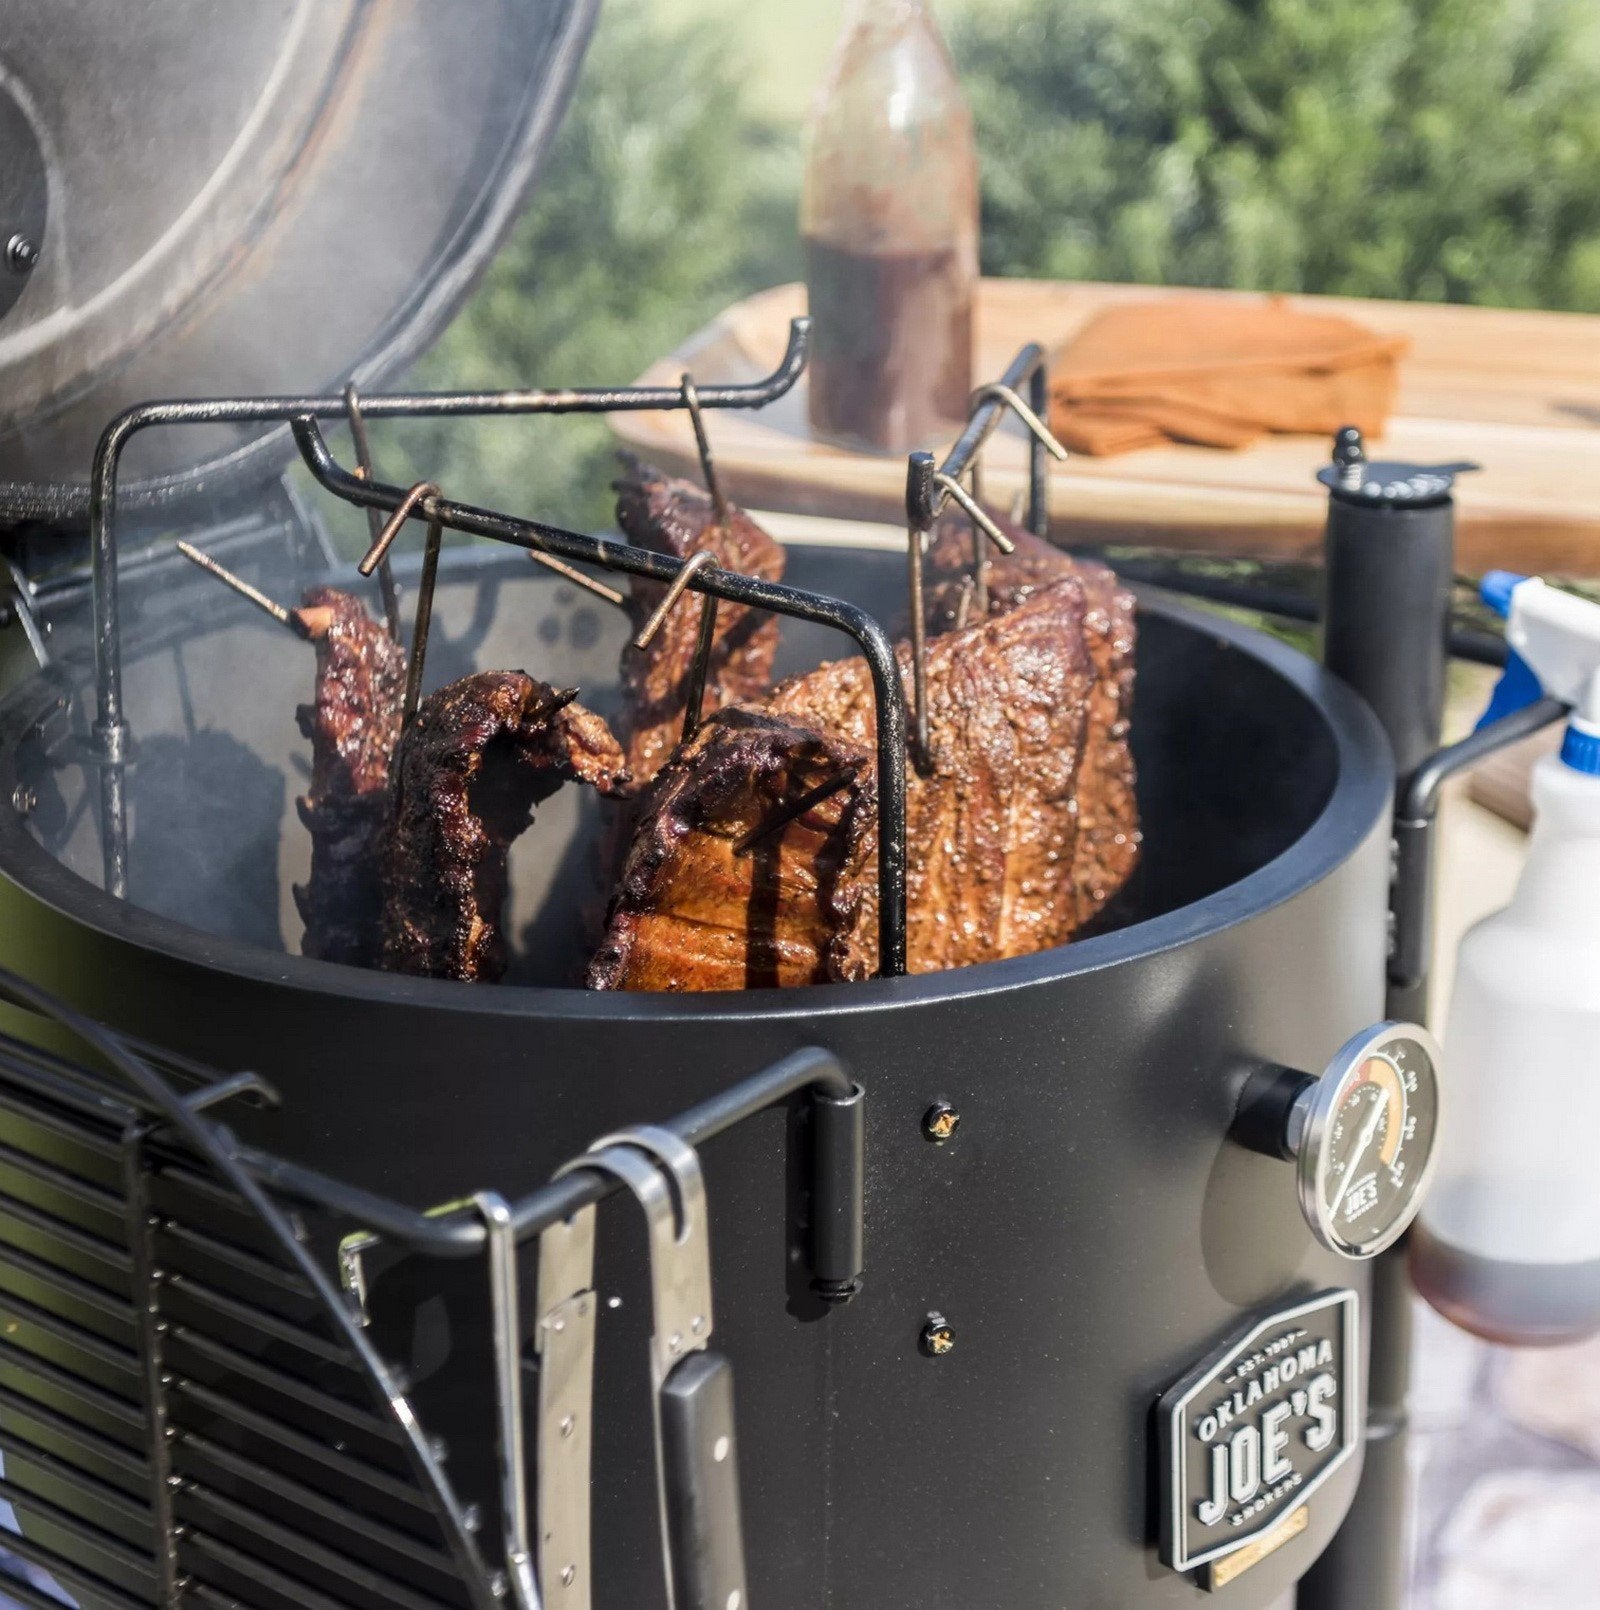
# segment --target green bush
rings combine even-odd
[[[984,165],[985,268],[996,273],[1271,289],[1600,310],[1600,62],[1594,47],[1594,0],[1020,0],[972,8],[953,33],[975,110]]]
[[[795,215],[799,154],[746,100],[744,65],[729,52],[724,34],[707,22],[669,28],[650,18],[648,0],[608,0],[573,101],[527,211],[464,311],[415,371],[418,385],[440,388],[625,384],[736,298],[798,273]],[[591,528],[610,524],[613,500],[607,490],[615,462],[608,427],[596,417],[570,417],[398,426],[378,447],[381,472],[397,476],[402,459],[461,498]]]

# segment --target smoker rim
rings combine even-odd
[[[133,945],[178,964],[242,978],[249,983],[313,993],[354,1003],[569,1021],[700,1022],[829,1018],[959,1000],[1044,986],[1180,948],[1278,907],[1331,875],[1360,848],[1392,809],[1394,774],[1388,743],[1376,718],[1355,693],[1309,657],[1263,632],[1182,604],[1158,590],[1136,588],[1141,609],[1205,633],[1267,665],[1288,683],[1324,721],[1336,752],[1334,785],[1314,821],[1284,851],[1245,877],[1175,910],[1096,936],[1029,955],[944,971],[803,988],[674,994],[615,992],[513,984],[493,986],[363,970],[215,936],[115,899],[65,866],[32,837],[12,801],[18,743],[59,698],[48,673],[38,674],[0,702],[0,876],[66,919],[115,942]]]

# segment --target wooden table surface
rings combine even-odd
[[[1460,482],[1459,559],[1464,571],[1502,568],[1591,576],[1600,574],[1600,316],[1306,297],[1297,304],[1346,313],[1376,330],[1411,337],[1396,415],[1372,455],[1426,463],[1467,459],[1484,467]],[[1100,460],[1079,456],[1052,469],[1051,506],[1058,528],[1083,541],[1133,543],[1243,555],[1309,556],[1317,552],[1326,497],[1313,478],[1331,444],[1318,437],[1275,437],[1239,453],[1173,445]],[[706,418],[729,495],[748,505],[839,517],[895,521],[903,517],[905,459],[859,455],[810,440],[803,382],[789,396],[760,413],[712,412]],[[978,304],[976,379],[995,377],[1028,339],[1058,348],[1097,310],[1115,303],[1175,296],[1228,297],[1245,293],[986,279]],[[750,380],[772,369],[784,347],[789,317],[805,311],[804,287],[788,284],[740,302],[647,373],[646,382],[674,384],[686,367],[703,383]],[[688,416],[678,412],[612,415],[613,426],[626,445],[668,467],[698,473]],[[1005,505],[1022,486],[1024,439],[1009,425],[991,441],[985,460],[985,496]]]

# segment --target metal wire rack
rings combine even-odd
[[[95,450],[90,509],[96,700],[92,751],[99,773],[100,829],[105,888],[116,897],[126,897],[128,838],[126,790],[129,732],[124,706],[116,528],[116,489],[120,458],[135,435],[154,427],[287,421],[305,466],[326,491],[368,514],[371,546],[361,565],[363,575],[377,573],[390,630],[399,632],[398,594],[388,570],[389,549],[409,518],[425,519],[427,530],[411,643],[406,712],[414,710],[420,690],[440,545],[445,530],[507,543],[617,605],[622,596],[575,567],[584,564],[665,584],[664,612],[687,590],[702,598],[701,631],[684,731],[691,732],[698,718],[718,600],[757,608],[839,630],[851,638],[870,668],[876,711],[880,974],[892,977],[906,972],[906,697],[894,647],[877,619],[843,600],[722,569],[697,554],[686,560],[449,499],[431,482],[402,489],[375,477],[366,426],[373,419],[534,415],[684,409],[690,414],[713,507],[725,511],[702,411],[766,406],[792,388],[805,367],[810,321],[795,319],[779,366],[756,383],[700,387],[686,374],[678,386],[445,393],[341,394],[154,402],[130,409],[108,425]],[[916,725],[910,752],[921,763],[928,750],[921,573],[927,535],[946,503],[955,499],[975,525],[975,584],[984,589],[983,533],[1003,550],[1011,545],[983,509],[978,474],[982,450],[1009,410],[1030,432],[1029,525],[1042,537],[1048,530],[1047,458],[1066,456],[1041,420],[1048,394],[1044,352],[1032,343],[1021,350],[1000,378],[975,391],[967,425],[941,462],[928,452],[910,455],[907,486],[909,578],[912,603],[911,682]],[[328,419],[348,422],[358,457],[355,469],[338,462],[322,429]]]
[[[33,1608],[61,1603],[39,1580],[94,1606],[386,1603],[424,1610],[540,1609],[542,1586],[563,1582],[562,1605],[588,1607],[588,1371],[542,1365],[539,1403],[528,1419],[565,1449],[550,1492],[531,1498],[522,1399],[526,1335],[552,1335],[552,1309],[585,1304],[590,1347],[597,1304],[590,1288],[557,1292],[546,1275],[578,1222],[621,1188],[651,1145],[689,1155],[708,1139],[776,1105],[808,1101],[809,1258],[816,1290],[836,1303],[854,1295],[862,1269],[864,1094],[829,1053],[800,1050],[661,1125],[606,1138],[529,1196],[510,1202],[489,1190],[436,1212],[421,1212],[241,1144],[217,1111],[242,1100],[276,1103],[273,1089],[256,1073],[225,1074],[112,1033],[27,981],[0,971],[0,1000],[67,1030],[92,1061],[62,1056],[0,1031],[0,1097],[7,1210],[22,1232],[0,1239],[5,1474],[0,1489],[21,1527],[0,1532],[0,1547],[32,1568],[32,1584],[0,1569],[0,1595]],[[483,1492],[461,1477],[366,1320],[364,1261],[382,1244],[420,1258],[480,1264],[495,1360],[482,1419],[497,1428],[497,1457],[471,1463],[500,1474]],[[527,1325],[518,1309],[518,1256],[538,1249],[541,1312]]]

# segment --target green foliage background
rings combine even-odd
[[[985,269],[992,273],[1246,287],[1600,310],[1600,6],[1588,0],[950,0],[940,6],[975,111],[984,166]],[[420,368],[421,382],[441,386],[625,382],[739,295],[797,275],[798,136],[792,62],[776,60],[732,1],[607,0],[583,78],[531,207],[472,302]],[[591,526],[608,521],[609,437],[600,421],[554,420],[410,427],[394,453],[469,498]]]

